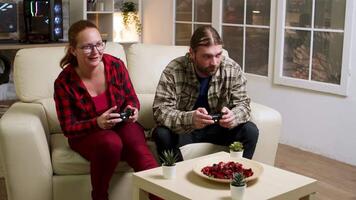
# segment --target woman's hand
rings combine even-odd
[[[138,109],[130,105],[127,105],[125,109],[125,110],[127,109],[131,109],[133,112],[133,114],[129,117],[128,121],[131,122],[136,122],[138,118]]]
[[[119,113],[114,112],[117,108],[117,106],[113,106],[115,107],[112,107],[106,111],[98,117],[97,118],[97,122],[99,127],[103,129],[110,129],[118,123],[122,121],[122,120]]]

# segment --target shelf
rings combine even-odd
[[[111,14],[114,12],[110,11],[87,11],[87,14]]]
[[[86,19],[96,24],[101,34],[105,36],[102,38],[108,41],[120,42],[127,42],[132,43],[141,41],[141,37],[135,32],[137,31],[132,31],[131,26],[128,32],[123,26],[122,23],[121,11],[119,9],[119,5],[122,0],[102,0],[93,5],[87,6],[87,0],[74,0],[70,2],[70,25],[80,20]],[[139,19],[142,21],[142,0],[124,0],[127,1],[137,3]],[[105,6],[99,6],[99,2],[103,3]]]
[[[35,44],[17,43],[0,43],[0,50],[20,49],[26,48],[41,47],[61,46],[64,46],[68,44],[67,42],[64,42],[60,43],[51,43],[39,44]]]

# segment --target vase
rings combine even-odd
[[[230,184],[230,186],[231,196],[232,200],[243,200],[244,195],[246,187],[246,185],[242,186],[234,186]]]
[[[96,6],[96,1],[98,0],[87,0],[87,11],[95,11],[96,9],[95,10]]]
[[[163,173],[163,177],[166,179],[174,179],[176,176],[176,166],[167,166],[163,165],[162,168]]]
[[[99,11],[105,11],[105,6],[104,2],[98,2],[96,6],[96,10]]]
[[[243,156],[243,150],[241,151],[234,151],[230,150],[230,157],[233,158],[242,158]]]

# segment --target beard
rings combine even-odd
[[[217,71],[219,67],[219,65],[215,65],[205,66],[200,65],[197,63],[195,63],[195,69],[198,73],[199,74],[204,76],[207,77],[214,75]]]

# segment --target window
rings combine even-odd
[[[275,83],[320,91],[342,95],[346,95],[347,89],[348,70],[350,47],[350,22],[346,20],[351,18],[352,0],[284,0],[279,4],[278,13],[277,26],[277,51],[275,55],[276,61],[276,67],[274,79]]]
[[[224,48],[229,52],[229,56],[237,62],[244,70],[247,73],[265,76],[268,76],[269,65],[271,58],[269,49],[271,36],[270,31],[270,14],[271,4],[270,0],[182,0],[175,0],[175,45],[189,45],[189,41],[192,33],[199,25],[210,24],[216,28],[224,41]]]
[[[267,77],[271,77],[272,66],[274,71],[273,83],[342,95],[346,95],[350,61],[351,27],[353,0],[222,0],[175,0],[175,45],[189,45],[190,36],[197,26],[204,24],[211,24],[221,35],[224,41],[224,48],[228,50],[229,56],[239,63],[245,73]],[[198,13],[199,9],[204,10],[204,14]],[[206,13],[210,11],[211,15]]]
[[[175,3],[175,45],[189,45],[190,38],[195,29],[202,25],[211,25],[212,17],[212,0],[176,0]]]
[[[225,44],[224,48],[229,51],[229,56],[237,62],[239,63],[246,73],[268,76],[269,51],[270,29],[270,12],[271,4],[270,0],[223,0],[222,13],[222,37]]]

